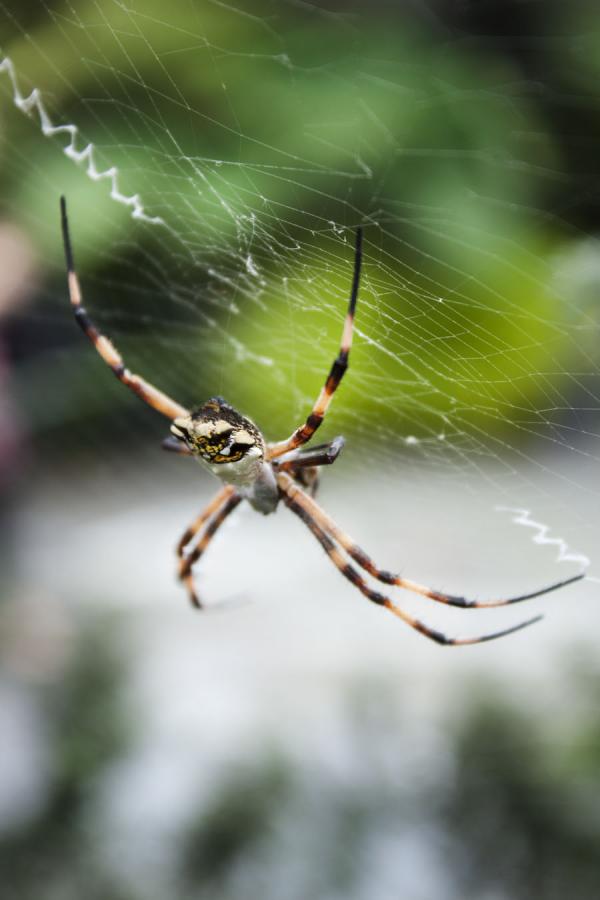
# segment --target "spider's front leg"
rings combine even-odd
[[[362,259],[362,229],[358,227],[356,234],[354,273],[349,303],[343,329],[339,353],[332,365],[325,383],[305,423],[298,427],[286,440],[270,445],[268,449],[268,458],[272,460],[285,454],[308,442],[319,427],[324,419],[331,400],[347,369],[352,340],[354,317],[359,288]]]
[[[327,465],[332,465],[338,457],[345,444],[344,436],[338,436],[330,442],[314,446],[307,449],[297,449],[273,461],[274,468],[279,472],[288,472],[294,480],[307,490],[312,498],[316,495],[319,484],[319,467]]]
[[[175,454],[185,456],[194,456],[194,455],[191,449],[179,439],[174,437],[173,435],[170,435],[161,442],[162,449]]]
[[[186,530],[178,543],[176,551],[179,562],[178,571],[178,576],[186,588],[191,604],[198,609],[204,608],[195,590],[193,579],[192,567],[205,551],[212,538],[220,526],[241,501],[242,497],[238,494],[233,486],[227,485],[219,492],[202,512]],[[202,535],[191,552],[185,555],[185,549],[207,522],[209,522]]]
[[[122,357],[110,340],[100,332],[82,304],[82,294],[78,278],[75,270],[73,253],[69,230],[65,197],[61,197],[61,219],[65,254],[67,269],[69,294],[76,321],[96,349],[99,354],[120,381],[154,409],[172,420],[176,418],[189,415],[189,411],[140,376],[131,372],[125,365]]]

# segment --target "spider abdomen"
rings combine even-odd
[[[256,511],[266,515],[275,512],[280,498],[280,494],[272,467],[269,463],[262,463],[261,470],[251,485],[242,488],[240,492]]]

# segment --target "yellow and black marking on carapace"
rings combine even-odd
[[[385,595],[372,589],[348,557],[371,577],[386,585],[405,589],[437,602],[467,609],[509,605],[543,595],[583,578],[584,572],[538,590],[507,599],[481,602],[439,592],[379,568],[354,540],[341,529],[314,501],[320,466],[334,464],[345,442],[341,435],[324,444],[304,449],[298,449],[310,440],[323,421],[332,398],[348,367],[362,262],[362,230],[357,228],[353,279],[339,352],[309,415],[287,440],[267,446],[262,434],[253,422],[241,414],[221,397],[212,397],[191,413],[139,376],[131,373],[114,345],[97,328],[83,306],[79,281],[75,272],[65,200],[61,197],[61,217],[70,299],[77,323],[119,380],[153,408],[171,420],[171,435],[162,442],[164,448],[177,454],[198,459],[225,485],[186,530],[177,545],[178,576],[185,586],[191,603],[199,609],[202,605],[194,587],[192,568],[202,555],[222,523],[245,498],[256,511],[266,515],[275,512],[280,500],[306,524],[333,563],[347,580],[372,602],[388,609],[412,628],[439,644],[458,646],[492,640],[515,632],[539,620],[538,616],[499,631],[474,637],[452,638],[413,617]]]
[[[214,397],[189,415],[175,419],[171,427],[172,434],[187,445],[191,452],[211,464],[235,463],[243,459],[251,449],[258,450],[261,458],[265,453],[265,445],[261,433],[251,420],[243,416],[221,397]]]

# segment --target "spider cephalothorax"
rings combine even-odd
[[[324,419],[331,400],[347,369],[360,276],[362,253],[362,231],[357,229],[353,281],[338,355],[331,366],[328,376],[306,420],[285,440],[267,445],[258,427],[219,397],[214,397],[191,413],[140,376],[130,372],[115,347],[96,327],[81,303],[81,291],[74,267],[64,198],[61,198],[62,222],[70,297],[77,322],[119,380],[153,408],[171,420],[171,436],[162,443],[165,449],[196,458],[224,483],[220,491],[184,533],[177,546],[179,565],[178,574],[193,605],[201,606],[193,581],[192,566],[201,557],[216,531],[243,499],[261,514],[273,513],[281,501],[306,524],[336,567],[370,601],[387,609],[417,631],[440,644],[458,645],[477,643],[506,635],[539,620],[538,616],[499,631],[474,637],[452,638],[430,627],[369,585],[360,570],[385,585],[406,589],[436,602],[463,608],[503,606],[536,597],[584,577],[584,572],[539,590],[506,599],[478,601],[439,592],[379,568],[313,499],[319,467],[335,463],[345,440],[340,436],[326,443],[304,449]]]
[[[263,437],[252,421],[242,415],[221,397],[213,397],[186,417],[177,417],[171,426],[171,433],[179,439],[184,441],[193,454],[210,464],[229,464],[250,458],[257,460],[264,458],[266,449]]]
[[[219,396],[212,398],[188,416],[176,418],[171,426],[171,432],[201,463],[226,484],[235,485],[243,496],[261,513],[268,514],[276,509],[279,499],[279,495],[272,467],[265,459],[267,450],[263,436],[254,423]]]

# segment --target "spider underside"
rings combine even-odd
[[[258,427],[220,397],[214,397],[193,411],[186,409],[138,375],[131,373],[111,341],[98,330],[84,307],[78,278],[75,271],[67,217],[65,197],[61,197],[61,218],[68,277],[69,296],[77,322],[116,377],[150,406],[171,420],[170,436],[163,441],[164,449],[195,458],[223,482],[222,488],[186,530],[177,545],[178,576],[186,588],[191,603],[197,608],[203,607],[194,585],[192,568],[204,553],[216,531],[242,500],[247,500],[255,510],[265,515],[273,513],[281,501],[305,523],[339,571],[369,600],[387,609],[417,631],[439,644],[450,645],[474,644],[502,637],[537,622],[542,616],[536,616],[499,631],[472,637],[451,637],[430,627],[369,585],[359,570],[385,585],[399,587],[446,605],[468,609],[499,607],[538,597],[583,578],[584,572],[532,592],[506,599],[478,601],[436,591],[378,567],[314,500],[320,468],[335,462],[344,444],[341,435],[324,444],[304,448],[322,423],[332,398],[348,366],[362,261],[362,230],[357,228],[353,279],[339,352],[332,365],[326,380],[306,420],[284,441],[267,443]]]

